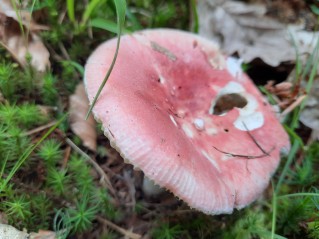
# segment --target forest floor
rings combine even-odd
[[[315,48],[299,57],[283,61],[274,66],[265,63],[266,54],[244,63],[243,68],[269,100],[285,113],[282,123],[291,140],[291,152],[283,157],[271,183],[261,198],[242,210],[236,210],[230,215],[207,215],[191,208],[167,191],[156,197],[149,197],[142,191],[143,172],[134,170],[132,165],[125,164],[118,152],[111,147],[99,124],[92,119],[84,121],[89,105],[82,84],[85,64],[92,51],[101,43],[116,36],[117,26],[116,20],[118,7],[113,1],[99,0],[75,2],[71,0],[18,1],[0,0],[0,239],[6,238],[2,226],[11,225],[20,231],[8,227],[4,228],[22,236],[33,231],[31,238],[45,239],[62,238],[104,239],[119,238],[151,238],[158,239],[181,238],[311,238],[319,239],[319,108],[318,88],[319,39],[315,39]],[[124,30],[131,32],[151,28],[171,28],[194,32],[200,31],[201,25],[196,17],[203,17],[196,7],[196,1],[167,1],[137,0],[127,2]],[[251,0],[242,2],[247,6],[260,3],[266,10],[265,17],[275,20],[283,25],[303,23],[303,30],[313,34],[319,27],[319,2],[298,0]],[[276,91],[275,85],[284,82],[290,87],[283,93]],[[306,104],[304,99],[312,99],[313,106]],[[239,56],[240,49],[233,54]]]

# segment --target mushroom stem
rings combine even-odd
[[[164,189],[155,184],[154,183],[153,181],[148,178],[149,177],[144,176],[143,180],[142,189],[145,195],[149,197],[154,197],[158,196],[165,191]]]

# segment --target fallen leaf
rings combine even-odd
[[[92,150],[96,152],[96,146],[97,148],[96,141],[97,136],[96,129],[96,124],[92,115],[92,113],[86,121],[85,117],[89,109],[89,102],[86,95],[85,90],[83,83],[80,83],[76,88],[75,94],[71,95],[69,99],[70,107],[70,114],[69,118],[70,122],[70,126],[73,132],[83,141],[83,145]]]
[[[6,224],[0,224],[0,239],[28,239],[26,238],[33,239],[56,239],[56,233],[51,231],[43,230],[39,230],[38,234],[33,232],[29,234],[25,231],[20,231],[14,227]]]
[[[21,23],[31,31],[45,30],[49,30],[49,27],[47,26],[38,24],[33,21],[32,16],[29,11],[21,10],[19,10],[20,17]],[[17,17],[16,12],[13,8],[11,2],[11,0],[1,0],[0,3],[0,12],[1,12],[8,17],[14,18],[13,19],[17,22],[19,22],[19,18]]]
[[[316,44],[316,40],[319,36],[319,32],[309,32],[302,30],[303,26],[285,25],[274,19],[265,16],[266,11],[266,7],[262,5],[250,4],[242,2],[230,0],[204,0],[198,2],[198,12],[200,25],[199,30],[199,34],[217,42],[225,53],[230,55],[236,53],[247,63],[257,58],[261,58],[267,64],[273,66],[277,66],[282,62],[296,60],[296,53],[293,41],[295,42],[299,54],[312,53]]]
[[[22,32],[19,23],[19,19],[16,15],[16,13],[12,6],[10,1],[6,0],[2,0],[0,3],[0,43],[13,57],[21,66],[25,67],[27,64],[26,58],[28,54],[31,56],[31,65],[38,71],[42,72],[50,67],[49,55],[50,56],[49,52],[46,48],[42,42],[40,37],[34,32],[37,30],[42,30],[46,27],[39,25],[35,24],[32,20],[31,14],[26,11],[19,10],[22,25],[24,30]]]
[[[56,233],[51,231],[41,230],[39,230],[38,233],[30,233],[30,237],[28,238],[33,239],[55,239],[56,237]]]
[[[305,103],[305,106],[300,115],[300,121],[305,125],[313,130],[315,135],[313,135],[315,139],[316,138],[319,139],[319,106],[318,108],[319,102],[319,78],[317,78],[313,83],[311,90],[309,94]]]
[[[0,224],[0,239],[24,239],[28,238],[28,233],[23,231],[20,231],[13,227],[9,225],[4,224]]]

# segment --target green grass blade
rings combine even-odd
[[[90,22],[90,26],[97,28],[103,29],[116,34],[118,33],[118,28],[117,24],[112,21],[100,18],[95,18],[97,19],[92,19]],[[126,34],[130,34],[131,32],[128,30],[124,28],[123,27],[122,32]]]
[[[130,28],[134,31],[140,30],[144,28],[143,27],[140,23],[138,19],[136,17],[131,11],[128,7],[127,10],[126,14],[127,18],[131,24],[132,24]]]
[[[75,23],[75,17],[74,4],[74,0],[67,0],[67,10],[68,16],[71,22]]]
[[[117,22],[118,26],[117,33],[118,34],[117,38],[117,42],[116,49],[112,62],[108,71],[103,81],[98,90],[97,94],[96,94],[92,103],[86,116],[86,120],[88,118],[99,96],[109,77],[114,67],[118,54],[120,44],[120,40],[122,31],[123,26],[124,27],[126,8],[126,0],[114,0],[115,5],[116,9],[117,17]]]
[[[278,193],[285,177],[288,171],[289,167],[291,164],[296,154],[300,147],[300,142],[298,140],[294,140],[294,142],[290,152],[288,156],[288,158],[286,162],[282,172],[280,176],[277,184],[275,189],[275,193]]]
[[[274,183],[272,180],[271,184],[272,182],[272,191],[273,195],[272,200],[272,218],[271,235],[271,239],[274,239],[276,234],[275,235],[276,225],[277,209],[277,196],[276,192],[274,188]]]
[[[299,141],[300,146],[303,148],[305,147],[305,146],[301,138],[300,137],[293,129],[286,125],[283,125],[285,129],[289,135],[293,140],[295,140]]]
[[[16,3],[16,1],[15,0],[11,0],[11,3],[14,9],[16,15],[18,19],[18,22],[21,33],[24,40],[27,41],[24,29],[24,26],[23,25],[21,16],[20,11],[17,6]]]
[[[78,63],[74,61],[68,60],[62,62],[65,63],[66,63],[72,66],[80,73],[83,78],[84,74],[84,67]]]
[[[35,149],[52,133],[59,125],[62,121],[64,121],[67,115],[66,115],[60,119],[55,125],[51,127],[41,139],[39,139],[35,145],[30,145],[19,158],[15,165],[13,167],[8,175],[5,180],[1,183],[0,188],[0,192],[2,192],[5,188],[8,183],[14,175],[19,169],[22,165],[28,158]]]
[[[192,13],[193,21],[193,27],[192,31],[196,33],[198,33],[199,29],[199,21],[197,9],[196,2],[195,0],[190,0],[190,5]]]
[[[289,194],[283,195],[276,197],[279,199],[283,199],[291,197],[308,197],[306,196],[315,197],[319,197],[319,193],[292,193],[294,194]]]
[[[7,153],[7,155],[4,161],[0,171],[0,178],[3,176],[6,165],[9,157],[9,153]]]
[[[91,1],[90,1],[85,10],[82,17],[81,26],[84,26],[90,17],[95,8],[101,3],[105,2],[105,0],[93,0]],[[115,2],[118,0],[114,0]]]

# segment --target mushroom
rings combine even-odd
[[[250,204],[260,196],[269,183],[270,178],[278,166],[280,159],[280,152],[290,150],[288,136],[277,119],[271,107],[248,77],[241,69],[239,60],[224,56],[215,44],[194,34],[177,30],[157,29],[141,31],[130,35],[122,36],[120,48],[116,64],[93,109],[94,117],[102,123],[104,132],[111,144],[125,160],[142,170],[146,176],[162,187],[166,188],[193,208],[209,214],[231,213],[235,208],[240,209]],[[85,69],[85,82],[88,98],[92,102],[110,66],[116,47],[116,39],[112,39],[99,46],[88,59]]]

